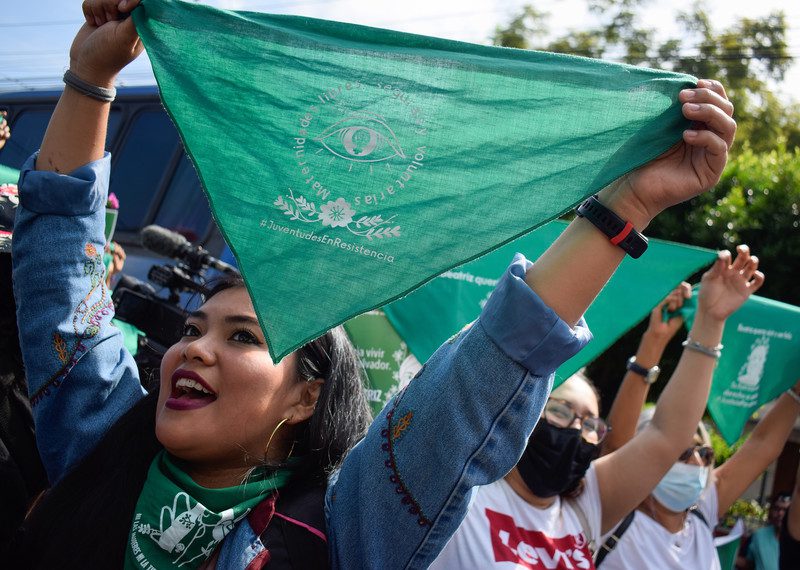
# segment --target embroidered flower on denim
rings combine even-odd
[[[44,397],[49,395],[52,388],[57,388],[77,363],[80,357],[90,349],[85,342],[92,339],[99,333],[102,319],[113,313],[113,305],[105,285],[102,255],[92,243],[86,243],[82,251],[88,259],[84,260],[84,274],[90,279],[90,288],[73,312],[72,322],[74,337],[70,346],[65,338],[58,332],[53,333],[53,347],[62,366],[30,397],[31,404],[35,406]],[[91,300],[99,293],[99,299],[91,304]]]

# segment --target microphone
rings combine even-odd
[[[194,269],[199,269],[207,267],[229,274],[240,275],[237,269],[213,256],[201,246],[190,243],[184,236],[157,225],[149,225],[141,230],[141,240],[143,247],[155,253],[182,261]]]

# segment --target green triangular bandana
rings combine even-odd
[[[697,82],[689,76],[557,54],[483,46],[302,17],[230,12],[172,0],[146,0],[133,14],[154,69],[163,100],[197,168],[218,223],[239,262],[274,357],[280,357],[346,319],[400,297],[436,275],[472,259],[548,221],[627,172],[653,159],[679,140],[687,124],[680,111],[677,92]]]
[[[209,489],[196,484],[163,450],[155,458],[150,466],[142,492],[137,502],[125,559],[125,570],[161,568],[196,569],[210,557],[218,545],[240,520],[273,491],[282,487],[290,477],[289,469],[280,470],[265,478],[256,479],[252,477],[244,484],[229,488]]]
[[[544,252],[568,225],[563,221],[554,221],[482,258],[445,273],[406,297],[384,307],[384,311],[399,335],[408,345],[412,353],[423,363],[448,338],[476,318],[516,252],[525,252],[532,260]],[[638,259],[626,258],[587,311],[586,318],[594,336],[591,343],[559,368],[556,374],[556,385],[593,360],[638,322],[681,281],[715,260],[716,253],[709,250],[651,238],[646,255]]]

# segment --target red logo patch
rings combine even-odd
[[[575,569],[590,570],[595,568],[586,538],[583,533],[576,535],[568,535],[561,538],[552,538],[539,531],[530,530],[518,527],[512,517],[486,509],[485,512],[490,524],[491,541],[496,562],[514,562],[522,567],[536,570],[545,569],[571,570]]]

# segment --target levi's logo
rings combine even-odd
[[[568,535],[561,538],[552,538],[541,532],[518,527],[512,517],[486,508],[485,512],[490,524],[491,541],[496,562],[512,562],[522,568],[570,570],[575,569],[590,570],[595,568],[586,538],[583,533],[576,535]]]

